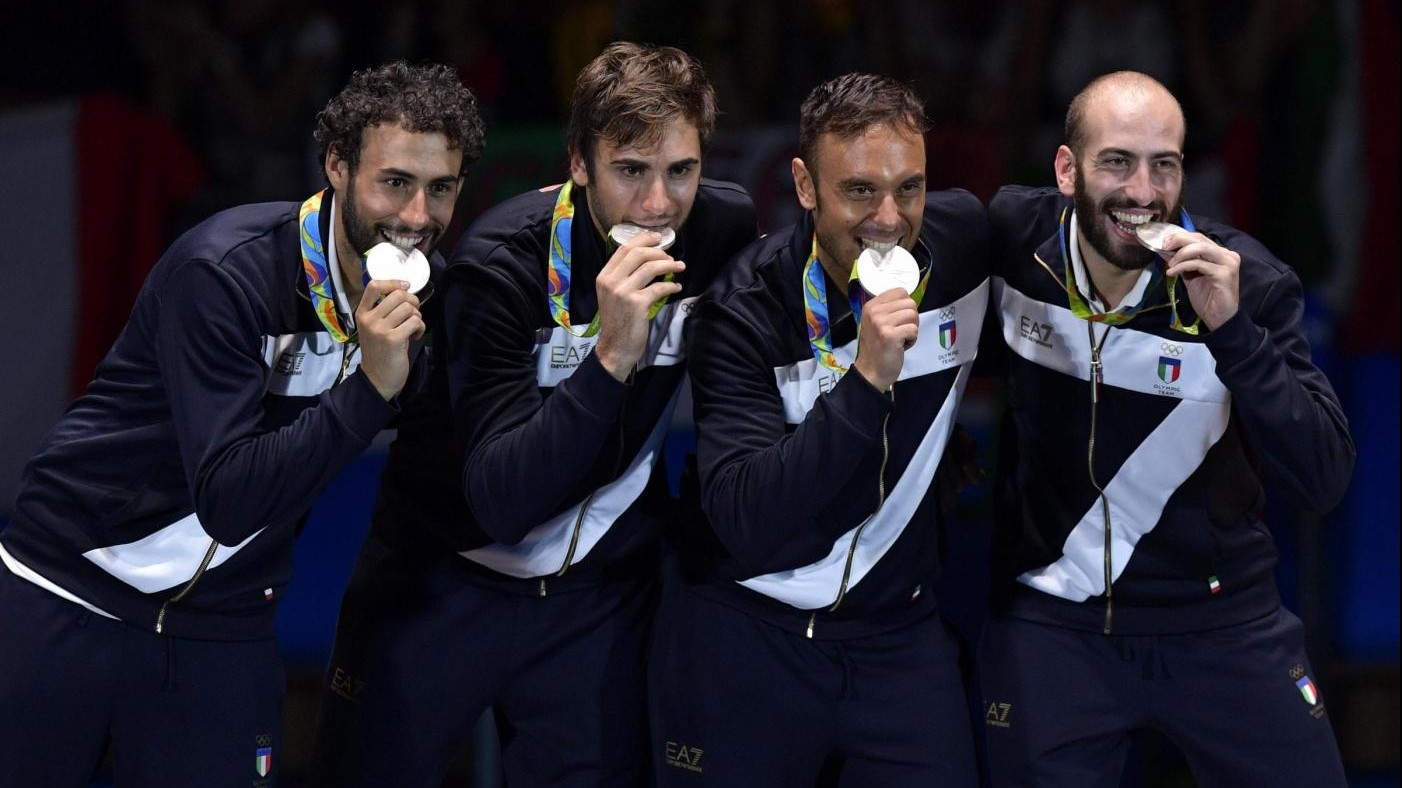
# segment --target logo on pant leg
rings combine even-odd
[[[1318,691],[1312,680],[1305,672],[1303,665],[1297,664],[1291,668],[1290,675],[1305,701],[1309,704],[1311,715],[1318,718],[1324,714],[1324,707],[1320,700]]]
[[[255,740],[255,774],[260,778],[267,778],[273,769],[272,750],[272,738],[270,734],[259,734]],[[270,784],[270,780],[254,780],[253,785],[257,788]]]
[[[991,727],[1008,728],[1011,726],[1010,719],[1011,703],[990,702],[986,704],[985,715],[985,724]]]
[[[664,762],[669,766],[680,768],[699,773],[703,772],[702,764],[703,750],[699,748],[691,747],[681,743],[670,741],[666,741],[664,748]]]

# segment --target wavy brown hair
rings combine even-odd
[[[567,136],[570,151],[580,153],[590,173],[598,140],[605,140],[616,146],[650,147],[661,142],[664,126],[679,117],[696,125],[702,150],[706,149],[713,134],[717,112],[714,89],[697,59],[677,48],[616,41],[580,71],[572,99],[572,107]]]
[[[462,151],[463,157],[460,174],[465,174],[468,166],[480,157],[484,144],[484,127],[474,95],[461,82],[454,70],[442,64],[411,65],[400,61],[354,72],[344,89],[317,114],[314,136],[320,147],[321,161],[332,148],[354,170],[359,164],[363,134],[366,128],[391,123],[413,133],[443,133],[451,149]]]

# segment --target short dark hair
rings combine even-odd
[[[817,142],[823,134],[830,133],[841,138],[853,137],[876,125],[888,125],[894,128],[903,127],[922,135],[931,127],[924,113],[924,104],[909,86],[892,78],[872,74],[852,73],[826,81],[813,89],[802,104],[800,112],[799,137],[800,157],[812,171]]]
[[[1160,82],[1147,74],[1134,71],[1116,71],[1099,76],[1086,85],[1070,102],[1064,124],[1065,143],[1077,157],[1082,154],[1088,140],[1088,133],[1085,126],[1085,120],[1091,104],[1112,90],[1137,91],[1144,93],[1159,91],[1173,99],[1177,103],[1176,97]],[[1180,103],[1179,114],[1183,115]],[[1186,119],[1183,124],[1186,130]]]
[[[678,48],[615,41],[580,71],[574,89],[567,138],[570,150],[581,155],[590,170],[598,141],[602,139],[614,145],[647,147],[661,142],[663,126],[679,117],[695,124],[703,152],[713,135],[717,111],[714,89],[698,60]]]
[[[475,97],[462,83],[454,70],[442,64],[408,65],[403,60],[354,72],[345,88],[317,114],[314,136],[320,147],[321,161],[331,149],[354,170],[359,164],[363,134],[366,128],[388,123],[415,133],[443,133],[451,149],[462,151],[463,157],[460,174],[465,174],[468,166],[480,157],[484,144],[484,128]]]

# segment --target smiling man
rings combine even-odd
[[[923,105],[908,87],[885,77],[854,73],[825,83],[810,92],[800,116],[800,156],[791,162],[803,219],[748,246],[700,301],[688,332],[698,429],[701,500],[709,523],[697,523],[672,557],[649,666],[654,733],[654,773],[658,786],[752,786],[808,788],[823,778],[847,786],[974,786],[978,780],[956,641],[939,615],[932,590],[940,565],[942,514],[935,477],[974,355],[987,300],[987,221],[978,199],[963,191],[927,192]],[[907,285],[878,292],[869,270],[852,280],[855,262],[867,258],[912,260]]]
[[[490,707],[498,723],[510,786],[646,786],[647,736],[643,653],[656,599],[657,536],[677,516],[660,456],[686,368],[680,334],[693,302],[725,261],[756,236],[754,206],[739,186],[702,179],[702,160],[715,123],[715,95],[698,62],[679,49],[620,43],[611,45],[579,74],[568,133],[569,182],[516,196],[485,213],[464,233],[445,282],[445,323],[428,392],[412,405],[391,451],[371,533],[345,596],[317,734],[318,781],[324,786],[437,786],[473,722]]]
[[[1183,211],[1185,119],[1170,91],[1145,74],[1118,71],[1093,81],[1072,101],[1054,164],[1057,188],[1005,187],[989,205],[998,245],[994,299],[1007,351],[1007,414],[999,456],[993,616],[984,628],[979,657],[990,767],[995,786],[1117,786],[1133,730],[1151,727],[1180,745],[1199,785],[1343,786],[1340,757],[1307,655],[1300,621],[1282,607],[1273,573],[1277,554],[1265,520],[1267,483],[1294,507],[1323,512],[1340,500],[1351,473],[1355,453],[1339,403],[1325,376],[1313,364],[1301,327],[1302,295],[1299,278],[1255,239],[1217,221]]]
[[[13,521],[0,537],[0,774],[5,785],[86,786],[109,740],[115,752],[115,783],[123,788],[272,785],[278,775],[283,680],[274,639],[274,612],[291,572],[293,543],[310,507],[329,482],[399,413],[401,394],[418,388],[426,372],[417,341],[426,330],[419,299],[398,280],[369,280],[362,255],[382,240],[428,252],[448,221],[467,165],[480,155],[483,131],[474,98],[449,68],[390,65],[359,72],[319,115],[316,132],[330,186],[303,202],[255,204],[223,211],[183,235],[154,266],[118,339],[25,471]]]

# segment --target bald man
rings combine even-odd
[[[1264,515],[1267,486],[1293,507],[1323,512],[1339,502],[1351,475],[1355,450],[1332,385],[1314,365],[1301,327],[1302,287],[1294,272],[1250,235],[1183,209],[1185,118],[1172,93],[1147,75],[1123,71],[1096,79],[1072,101],[1054,164],[1057,188],[1005,187],[989,205],[997,251],[993,297],[1005,348],[1007,405],[997,487],[993,615],[983,631],[979,659],[990,766],[995,785],[1118,786],[1131,731],[1151,727],[1181,746],[1199,786],[1344,786],[1344,773],[1298,619],[1282,607],[1273,574],[1277,553]]]

